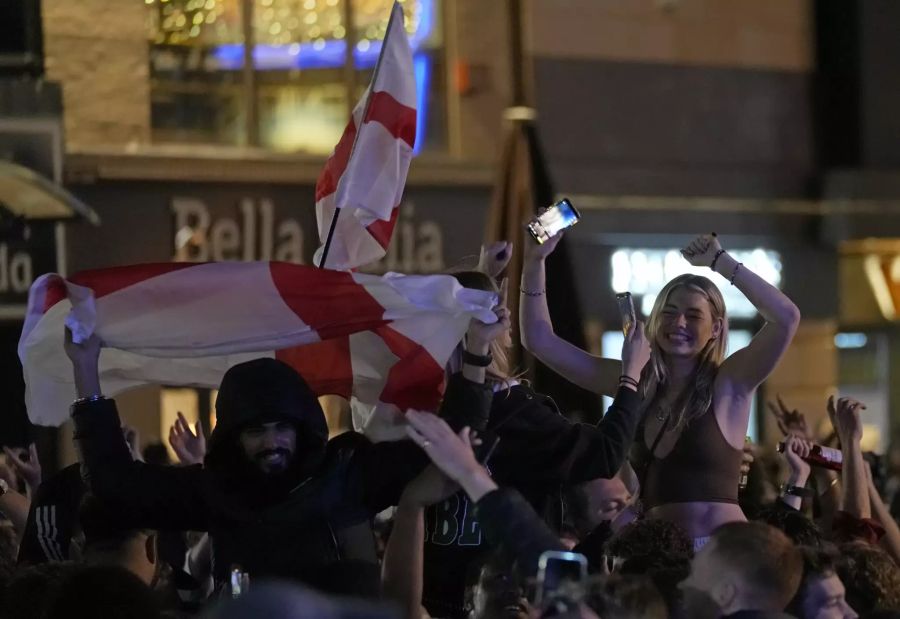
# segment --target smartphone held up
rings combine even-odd
[[[543,244],[559,232],[576,224],[580,218],[580,214],[567,198],[563,198],[532,219],[527,225],[528,231],[538,244]]]
[[[622,321],[623,334],[627,337],[629,333],[636,323],[636,315],[634,305],[633,298],[630,292],[625,292],[616,294],[616,300]]]
[[[583,596],[587,578],[587,561],[584,555],[571,552],[547,551],[540,555],[535,604],[546,605],[555,601],[559,602],[566,601],[577,604]]]

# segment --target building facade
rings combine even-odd
[[[883,450],[897,421],[891,412],[900,402],[892,377],[900,372],[900,344],[887,301],[895,287],[892,267],[900,225],[898,168],[896,123],[884,101],[899,100],[890,27],[896,8],[884,1],[849,2],[848,14],[834,15],[812,0],[625,0],[527,0],[521,4],[527,56],[526,77],[556,192],[570,197],[584,217],[568,236],[588,338],[596,353],[617,354],[619,325],[613,292],[629,288],[645,306],[665,280],[684,269],[675,252],[695,234],[711,231],[788,293],[802,309],[804,322],[785,359],[760,392],[752,434],[768,443],[778,438],[762,404],[777,393],[818,421],[824,418],[824,399],[836,388],[868,399],[867,441]],[[62,88],[65,141],[64,185],[99,214],[103,224],[67,223],[61,247],[68,272],[134,262],[177,260],[288,260],[308,263],[318,243],[314,211],[314,181],[371,74],[391,3],[387,0],[149,0],[126,2],[42,0],[45,77]],[[510,103],[509,4],[502,0],[404,0],[403,4],[419,82],[420,132],[401,217],[390,253],[373,271],[439,272],[478,254],[497,170],[504,110]],[[149,441],[160,438],[178,406],[207,415],[209,395],[150,388],[123,398],[123,408]],[[753,310],[729,296],[735,342],[746,341],[761,324]],[[839,45],[855,51],[855,64],[832,52]]]

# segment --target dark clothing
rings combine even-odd
[[[542,553],[549,550],[563,551],[567,549],[531,507],[521,494],[511,489],[503,488],[491,492],[482,497],[477,504],[477,513],[485,535],[494,547],[504,551],[518,566],[521,573],[526,576],[534,576],[538,568],[538,561]]]
[[[49,562],[64,561],[70,559],[69,548],[70,542],[78,527],[78,511],[86,489],[81,477],[80,464],[74,464],[66,467],[41,483],[31,504],[23,537],[19,550],[18,561],[20,565],[34,565]]]
[[[538,561],[542,553],[550,550],[559,551],[567,550],[558,537],[534,511],[522,495],[513,489],[503,488],[486,494],[476,505],[477,514],[486,538],[496,550],[504,553],[509,560],[517,565],[521,574],[532,578],[538,570]],[[571,551],[584,555],[588,559],[590,571],[600,573],[603,567],[600,562],[604,557],[604,545],[614,534],[609,523],[601,523],[577,545]]]
[[[488,445],[498,436],[500,440],[488,467],[499,486],[515,488],[538,515],[557,530],[563,521],[562,485],[615,476],[623,463],[633,438],[638,421],[636,412],[640,397],[633,389],[620,389],[612,406],[598,425],[574,424],[561,415],[550,398],[535,393],[524,384],[496,392],[491,403],[489,421],[482,437]],[[463,492],[426,510],[423,604],[433,617],[459,617],[465,614],[465,588],[472,581],[488,548],[483,542],[482,528],[475,510]]]
[[[642,482],[641,497],[646,509],[671,503],[692,502],[720,502],[737,504],[742,456],[742,451],[731,446],[722,433],[714,413],[712,408],[689,423],[682,431],[670,453],[662,458],[652,456],[646,441],[643,422],[639,425],[631,459]]]
[[[309,477],[297,477],[297,483],[278,494],[247,486],[237,472],[250,465],[236,446],[236,433],[240,425],[225,423],[207,457],[207,468],[196,466],[181,468],[157,467],[132,461],[121,435],[116,407],[112,399],[83,403],[74,410],[75,438],[81,452],[88,484],[96,495],[125,503],[143,527],[209,531],[212,544],[213,574],[218,586],[226,581],[231,567],[238,564],[254,580],[267,577],[299,580],[327,592],[377,596],[380,583],[372,521],[374,514],[395,503],[406,484],[427,465],[427,457],[412,441],[373,444],[360,434],[348,432],[326,443],[326,435],[316,431],[325,425],[319,405],[294,412],[290,420],[297,424],[297,460],[305,465],[318,460]],[[455,411],[446,420],[456,429],[470,424],[465,412],[486,407],[491,395],[489,388],[469,382],[458,375],[450,378],[442,410]],[[255,419],[242,419],[242,425]]]
[[[41,483],[32,502],[18,557],[19,565],[34,565],[67,561],[73,558],[69,548],[76,536],[84,538],[85,545],[92,543],[92,533],[114,537],[123,530],[131,528],[132,523],[119,505],[104,503],[100,508],[114,521],[106,523],[99,521],[91,523],[85,520],[84,507],[84,498],[91,498],[81,475],[81,465],[77,463],[64,468]],[[186,546],[183,534],[178,531],[158,530],[157,535],[157,549],[160,559],[170,567],[173,589],[168,591],[175,599],[180,594],[187,595],[199,588],[199,584],[183,570]],[[190,605],[178,599],[180,608],[189,609]],[[97,515],[98,504],[94,503],[93,515]]]

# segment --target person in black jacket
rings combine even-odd
[[[67,331],[65,348],[73,364],[79,399],[72,406],[76,440],[89,487],[96,496],[122,506],[122,516],[140,528],[209,531],[212,542],[213,576],[219,589],[227,582],[232,568],[249,573],[251,579],[266,578],[294,579],[328,592],[368,596],[379,595],[379,573],[372,523],[373,515],[395,503],[404,486],[424,468],[428,458],[410,441],[373,444],[361,435],[350,431],[329,441],[324,414],[313,391],[291,367],[269,357],[235,365],[224,375],[216,404],[217,425],[211,436],[205,466],[158,467],[133,461],[121,436],[115,402],[100,395],[98,368],[100,343],[96,336],[76,345]],[[454,427],[479,423],[466,419],[466,412],[487,410],[490,391],[467,377],[478,374],[465,365],[462,374],[450,378],[442,407]],[[473,343],[496,327],[473,321],[469,337]],[[494,310],[505,320],[504,309]]]
[[[412,412],[406,415],[411,425],[406,429],[414,441],[423,448],[434,464],[451,480],[459,485],[465,495],[469,512],[473,512],[479,523],[479,537],[483,531],[485,544],[516,563],[520,575],[524,578],[533,577],[537,571],[539,556],[547,550],[566,550],[561,541],[518,490],[513,487],[499,487],[504,483],[477,461],[469,440],[469,429],[464,429],[457,437],[443,420]],[[638,376],[649,356],[649,345],[639,324],[627,337],[623,353],[624,373],[622,383],[607,418],[627,420],[635,415],[640,401],[635,385],[627,377]],[[432,611],[433,616],[461,616],[463,611],[447,608],[439,615]],[[454,575],[451,571],[459,563],[447,565],[442,576],[446,578]],[[428,552],[426,543],[425,586],[427,591]],[[625,435],[621,458],[632,437]],[[542,436],[534,439],[552,443],[553,436]],[[578,435],[579,429],[570,425],[570,434]],[[625,425],[633,432],[635,423]],[[489,432],[480,435],[483,442]],[[470,565],[477,566],[478,562],[473,559]]]
[[[484,444],[491,445],[499,438],[488,466],[492,476],[500,485],[515,488],[539,515],[555,529],[559,528],[564,518],[563,486],[616,475],[624,463],[638,424],[638,394],[633,389],[617,400],[597,426],[572,423],[562,415],[551,398],[537,393],[511,376],[505,352],[510,343],[508,332],[493,340],[491,348],[492,363],[487,367],[487,383],[493,391],[486,427],[473,426]],[[423,606],[435,617],[462,617],[467,616],[466,587],[474,582],[488,549],[474,505],[465,492],[459,492],[448,499],[428,508],[425,515]],[[637,380],[649,356],[649,345],[641,328],[634,331],[640,336],[627,341],[622,373]],[[497,291],[497,287],[490,275],[478,271],[453,274],[467,288]]]

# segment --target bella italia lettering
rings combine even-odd
[[[270,260],[303,263],[303,231],[296,219],[286,218],[275,224],[274,206],[268,198],[257,199],[245,198],[239,202],[240,218],[218,217],[214,221],[207,205],[201,200],[194,198],[177,197],[172,200],[172,207],[175,217],[175,260],[181,261]]]
[[[0,243],[0,293],[13,293],[18,294],[27,293],[33,280],[33,269],[31,256],[25,251],[17,251],[9,247],[7,243]]]
[[[238,205],[238,217],[214,216],[205,202],[197,198],[177,197],[172,200],[171,207],[175,218],[174,259],[179,261],[270,260],[305,263],[303,228],[297,220],[289,217],[276,220],[274,204],[267,198],[243,198]],[[361,270],[371,273],[394,271],[410,273],[428,273],[444,270],[442,230],[435,221],[413,222],[413,204],[408,202],[403,205],[391,244],[384,259]]]

